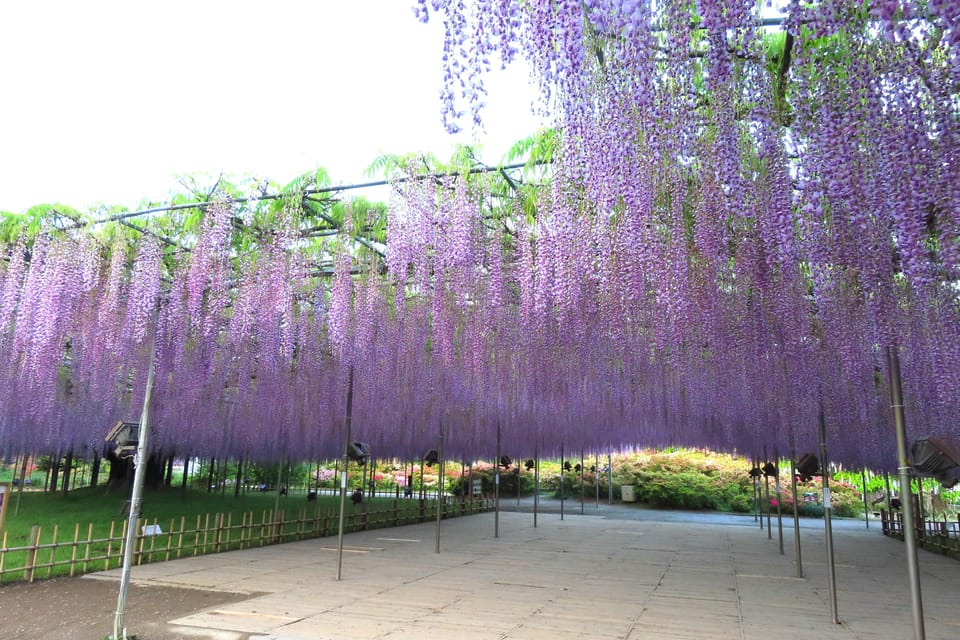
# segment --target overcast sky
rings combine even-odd
[[[2,2],[0,15],[0,210],[21,211],[34,204],[60,202],[83,210],[97,202],[135,206],[142,198],[160,198],[178,187],[174,174],[248,174],[282,183],[321,165],[337,183],[362,181],[362,170],[381,152],[433,151],[443,159],[450,155],[454,140],[443,131],[440,118],[441,24],[422,25],[413,17],[411,0],[165,0],[161,2],[26,0]],[[535,94],[522,64],[491,78],[485,132],[461,134],[456,140],[482,142],[486,162],[497,162],[512,142],[534,132],[543,122],[530,111]]]

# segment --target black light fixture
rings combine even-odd
[[[504,468],[508,468],[511,466],[512,462],[511,458],[505,455],[499,459],[499,465]]]
[[[757,478],[763,476],[763,471],[758,467],[755,466],[749,470],[749,476],[752,478]]]
[[[944,488],[950,488],[956,485],[960,479],[960,453],[955,443],[945,438],[929,436],[916,440],[911,447],[912,468],[918,476],[935,478]]]
[[[525,463],[525,467],[527,471],[528,471],[532,470],[535,466],[535,461],[532,459],[527,459]]]
[[[582,467],[579,463],[574,466],[574,470],[576,473],[580,473],[582,469]]]
[[[572,467],[570,462],[569,461],[565,461],[564,463],[563,461],[563,469],[568,472],[571,471]]]
[[[778,477],[778,470],[777,465],[771,462],[767,462],[762,466],[763,475],[767,477]]]
[[[361,466],[365,465],[369,452],[369,446],[367,443],[357,442],[351,442],[347,448],[347,456],[349,460],[354,460]]]
[[[140,424],[137,422],[132,422],[118,421],[105,438],[105,442],[109,443],[114,445],[114,455],[121,460],[133,457],[137,450]]]
[[[798,478],[801,482],[806,482],[812,479],[813,476],[820,472],[820,467],[819,462],[815,454],[811,453],[805,453],[796,463],[795,468]]]
[[[435,449],[430,449],[425,453],[423,460],[426,465],[431,467],[439,461],[439,452]]]

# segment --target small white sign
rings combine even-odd
[[[342,489],[346,489],[347,485],[347,475],[342,473],[341,478],[341,487]]]
[[[826,509],[831,508],[830,488],[824,486],[823,493],[823,507]]]
[[[142,526],[142,535],[147,536],[160,535],[163,533],[159,524],[150,524]]]

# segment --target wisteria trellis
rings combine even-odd
[[[533,215],[518,204],[491,224],[478,183],[454,177],[397,184],[389,207],[385,264],[369,264],[343,243],[330,282],[312,276],[297,242],[297,208],[288,208],[254,252],[237,255],[231,245],[230,202],[208,208],[191,254],[165,259],[157,240],[145,235],[130,254],[125,244],[105,248],[86,235],[48,235],[3,247],[0,276],[0,453],[92,451],[112,421],[135,416],[151,344],[156,334],[155,447],[167,452],[267,459],[335,456],[340,445],[347,366],[355,369],[354,429],[380,455],[418,455],[435,441],[443,422],[449,451],[461,457],[491,456],[498,426],[511,451],[682,444],[742,451],[812,449],[819,406],[825,408],[834,457],[846,463],[888,467],[894,462],[883,351],[889,345],[900,349],[911,434],[960,435],[960,272],[960,3],[955,1],[850,3],[845,0],[788,3],[784,39],[761,27],[761,5],[747,1],[658,2],[593,0],[432,0],[416,6],[420,19],[442,19],[446,27],[444,116],[455,127],[464,102],[479,119],[483,76],[497,57],[508,63],[522,51],[557,116],[560,142],[551,184],[541,192]]]

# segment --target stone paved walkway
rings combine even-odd
[[[562,521],[557,513],[541,513],[535,529],[531,513],[500,513],[500,536],[495,539],[493,513],[442,521],[440,554],[435,553],[435,523],[347,534],[341,581],[336,581],[336,538],[321,539],[136,567],[134,582],[250,593],[249,599],[196,612],[169,622],[186,638],[285,640],[435,639],[564,640],[576,638],[635,640],[904,639],[912,638],[903,543],[882,536],[875,522],[868,531],[860,521],[835,521],[840,626],[830,622],[822,521],[805,521],[801,531],[804,578],[795,577],[792,520],[784,520],[785,555],[779,555],[775,520],[772,541],[750,516],[709,516],[697,513],[685,518],[631,508],[587,507],[583,516],[574,502]],[[960,563],[920,551],[927,640],[960,639]],[[117,570],[84,579],[119,579]],[[131,631],[136,633],[136,620],[127,620]]]

